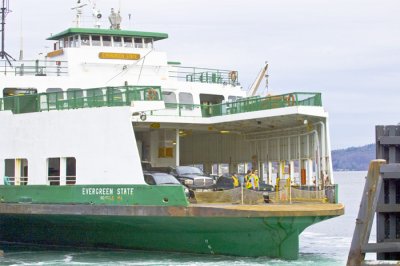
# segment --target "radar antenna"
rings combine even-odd
[[[82,7],[86,6],[88,4],[81,4],[81,2],[82,1],[78,0],[76,6],[71,8],[71,10],[76,10],[76,27],[79,28],[80,26],[81,19],[82,13]]]
[[[11,59],[14,61],[16,61],[13,57],[6,52],[4,47],[5,45],[5,19],[7,15],[7,14],[11,12],[9,9],[9,0],[4,0],[2,1],[1,16],[1,47],[0,56],[3,60],[5,58],[10,66],[12,66],[10,59]]]
[[[100,28],[100,20],[102,17],[102,15],[99,9],[96,9],[96,2],[93,0],[88,0],[88,1],[92,6],[92,15],[95,21],[95,26],[96,28]]]
[[[112,7],[111,9],[111,14],[109,15],[109,19],[111,26],[110,24],[110,29],[120,30],[121,29],[120,26],[122,19],[121,15],[119,10],[117,14]]]
[[[87,3],[83,4],[81,4],[81,0],[77,0],[77,2],[76,6],[71,8],[72,10],[76,10],[76,19],[75,24],[76,22],[76,27],[80,27],[82,14],[83,14],[82,8],[88,5],[89,2],[89,4],[92,6],[92,15],[94,19],[96,28],[100,28],[101,23],[100,22],[101,17],[102,19],[102,15],[99,9],[96,9],[96,2],[93,0],[87,0]]]

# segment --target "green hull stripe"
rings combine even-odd
[[[151,205],[156,206],[188,206],[189,204],[186,198],[183,187],[179,185],[163,186],[133,185],[87,185],[59,186],[32,185],[28,186],[0,186],[0,198],[1,202],[14,203],[19,202],[51,204],[91,204],[114,205],[140,205],[147,206]]]

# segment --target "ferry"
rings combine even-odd
[[[101,14],[95,7],[94,1],[79,2],[72,8],[76,14],[74,26],[47,38],[52,47],[43,60],[15,60],[3,51],[1,64],[0,135],[0,243],[18,243],[54,246],[143,250],[257,257],[262,256],[297,260],[299,252],[299,235],[309,225],[344,214],[344,206],[338,202],[338,186],[334,183],[330,145],[328,113],[323,109],[321,92],[290,92],[280,95],[259,95],[257,87],[267,70],[266,64],[249,91],[240,84],[240,76],[237,70],[191,67],[171,60],[166,53],[157,49],[157,44],[168,38],[167,33],[122,29],[120,12],[113,9],[108,17],[110,28],[100,28]],[[237,188],[218,191],[204,189],[191,191],[190,199],[185,191],[189,183],[162,185],[147,184],[143,168],[146,164],[155,169],[193,166],[214,177],[257,169],[261,183],[275,187],[273,192],[246,189],[243,185]],[[81,17],[88,9],[93,14],[94,26],[82,27]],[[205,177],[190,182],[212,186],[213,178]]]

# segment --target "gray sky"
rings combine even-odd
[[[124,29],[169,33],[169,39],[156,43],[156,49],[168,52],[170,61],[180,61],[183,65],[238,70],[241,84],[246,88],[250,86],[265,61],[269,61],[269,91],[275,93],[299,91],[322,92],[323,103],[330,116],[331,143],[333,149],[364,145],[375,142],[375,125],[396,124],[400,122],[400,25],[400,0],[334,0],[212,0],[148,0],[144,1],[122,0],[97,0],[97,7],[101,9],[104,18],[108,16],[111,7],[121,8]],[[39,58],[38,54],[47,51],[53,44],[45,40],[51,33],[55,34],[71,26],[75,13],[70,9],[77,2],[73,0],[10,0],[10,9],[14,11],[8,15],[6,23],[6,51],[16,58],[19,54],[22,21],[23,43],[25,58]],[[132,14],[132,20],[128,20],[128,13]],[[103,26],[108,27],[105,18]]]

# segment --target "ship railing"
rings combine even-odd
[[[4,180],[4,185],[27,185],[28,183],[28,177],[14,177],[4,176],[3,182]]]
[[[202,105],[198,104],[187,104],[169,103],[165,103],[165,109],[161,110],[151,111],[148,113],[153,116],[170,116],[189,117],[202,117],[202,109],[203,109]]]
[[[196,202],[200,204],[204,203],[247,204],[256,205],[254,204],[276,203],[280,204],[285,203],[330,203],[338,203],[338,198],[337,194],[338,188],[337,184],[323,187],[323,189],[314,187],[309,189],[305,187],[301,189],[295,186],[288,187],[284,186],[273,191],[259,191],[240,187],[232,189],[219,191],[194,191]]]
[[[66,176],[66,185],[75,185],[76,183],[76,176]]]
[[[60,176],[48,176],[48,185],[60,185]]]
[[[60,91],[18,96],[11,96],[0,99],[0,110],[11,110],[14,114],[45,111],[56,110],[62,110],[84,108],[121,106],[130,106],[132,101],[151,101],[162,100],[161,86],[122,86],[120,87],[106,87],[87,89],[83,90],[75,88],[72,88],[66,91]]]
[[[174,66],[170,66],[169,77],[174,78],[181,81],[192,82],[209,83],[231,85],[239,85],[238,78],[238,72],[236,71],[224,70],[218,69],[202,68],[194,67]]]
[[[287,94],[261,97],[255,97],[239,99],[238,101],[204,106],[203,109],[203,116],[217,116],[249,112],[272,109],[288,107],[299,106],[322,106],[321,93],[303,92],[296,92]]]
[[[193,117],[213,117],[218,116],[244,113],[256,111],[297,106],[322,106],[321,93],[303,92],[295,92],[286,94],[273,96],[261,97],[253,97],[243,98],[233,102],[229,102],[218,104],[209,104],[211,105],[169,103],[165,103],[166,110],[150,111],[150,115],[159,116],[170,116]]]
[[[3,65],[3,71],[4,75],[11,74],[18,76],[64,76],[68,75],[68,61],[42,60],[25,60],[11,61],[11,65],[5,60],[1,60]]]

